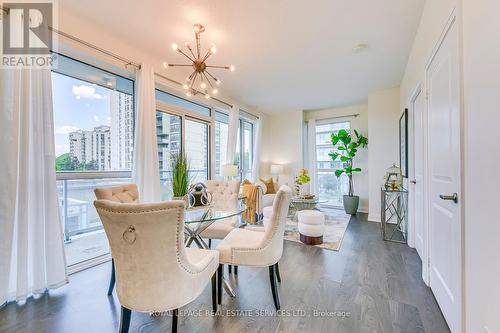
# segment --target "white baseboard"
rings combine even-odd
[[[375,222],[379,222],[379,223],[381,222],[381,218],[379,214],[369,214],[368,217],[368,221]]]

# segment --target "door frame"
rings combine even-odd
[[[459,220],[461,237],[460,244],[460,291],[460,321],[459,325],[462,332],[465,328],[465,274],[464,269],[465,265],[464,244],[465,235],[464,206],[464,194],[465,192],[464,187],[465,183],[464,178],[464,113],[463,90],[463,74],[462,69],[463,59],[461,49],[462,47],[459,17],[456,6],[451,12],[437,42],[432,50],[431,54],[426,64],[424,72],[424,89],[426,105],[424,119],[425,128],[424,133],[425,140],[424,145],[424,177],[425,181],[424,190],[425,195],[424,201],[426,222],[425,224],[426,230],[425,234],[426,238],[424,242],[427,254],[427,263],[426,267],[427,273],[423,280],[430,286],[430,269],[432,259],[430,255],[431,241],[430,243],[432,229],[430,223],[430,214],[429,210],[430,204],[429,190],[430,182],[428,175],[430,174],[428,160],[428,121],[429,103],[428,78],[427,74],[436,56],[453,25],[457,24],[458,51],[458,72],[459,90],[458,103],[459,107],[460,153],[460,185],[458,190],[459,194]]]
[[[409,110],[410,114],[409,118],[410,124],[409,128],[410,132],[409,139],[410,137],[410,160],[411,164],[407,187],[409,191],[409,207],[410,211],[409,218],[409,226],[408,245],[415,248],[415,237],[416,231],[415,224],[415,208],[416,202],[415,200],[414,187],[409,181],[415,179],[415,102],[420,95],[423,95],[425,102],[425,108],[422,115],[422,137],[425,141],[422,143],[423,153],[423,178],[422,187],[424,212],[423,215],[424,232],[423,257],[421,257],[422,265],[422,278],[425,284],[429,287],[430,279],[430,273],[429,269],[430,265],[429,254],[429,250],[430,246],[428,233],[429,229],[428,206],[427,180],[428,168],[427,161],[428,163],[428,142],[427,131],[428,127],[427,118],[427,92],[422,81],[419,81],[410,96],[409,103]]]

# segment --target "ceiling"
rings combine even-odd
[[[117,0],[95,1],[65,0],[60,2],[60,9],[102,28],[136,48],[146,50],[160,65],[162,61],[179,62],[183,60],[182,56],[171,50],[170,44],[193,40],[192,25],[197,22],[206,25],[206,32],[202,34],[202,46],[209,47],[213,41],[217,46],[217,53],[209,59],[212,64],[234,64],[236,72],[219,71],[222,84],[219,90],[222,94],[265,112],[282,112],[294,110],[316,109],[349,104],[366,100],[370,91],[397,86],[401,81],[425,0],[317,0],[313,1],[297,0],[170,0],[126,1]],[[167,74],[182,81],[189,74],[186,68],[169,68]],[[357,53],[352,48],[359,43],[367,44],[367,49]]]

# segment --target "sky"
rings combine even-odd
[[[54,115],[55,143],[55,152],[57,157],[69,151],[69,146],[68,133],[78,129],[91,130],[97,126],[110,124],[110,95],[112,90],[64,75],[52,72]]]

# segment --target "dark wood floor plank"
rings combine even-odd
[[[238,295],[232,299],[224,293],[220,316],[204,315],[200,316],[186,315],[189,311],[203,310],[209,313],[211,308],[210,285],[197,300],[181,309],[178,326],[180,332],[292,332],[385,333],[422,332],[437,333],[449,331],[431,291],[421,280],[421,263],[415,250],[405,245],[381,241],[379,223],[367,222],[365,213],[352,217],[340,251],[336,252],[292,242],[285,242],[283,259],[279,262],[282,281],[279,285],[281,298],[282,316],[277,316],[274,308],[267,268],[257,268],[239,267],[238,276],[228,276]],[[70,285],[48,293],[21,306],[11,303],[0,310],[0,332],[65,332],[117,332],[120,313],[120,304],[115,293],[111,298],[106,296],[109,273],[109,264],[104,264],[70,276]],[[155,318],[145,313],[132,312],[130,332],[169,332],[172,318],[168,313]]]

